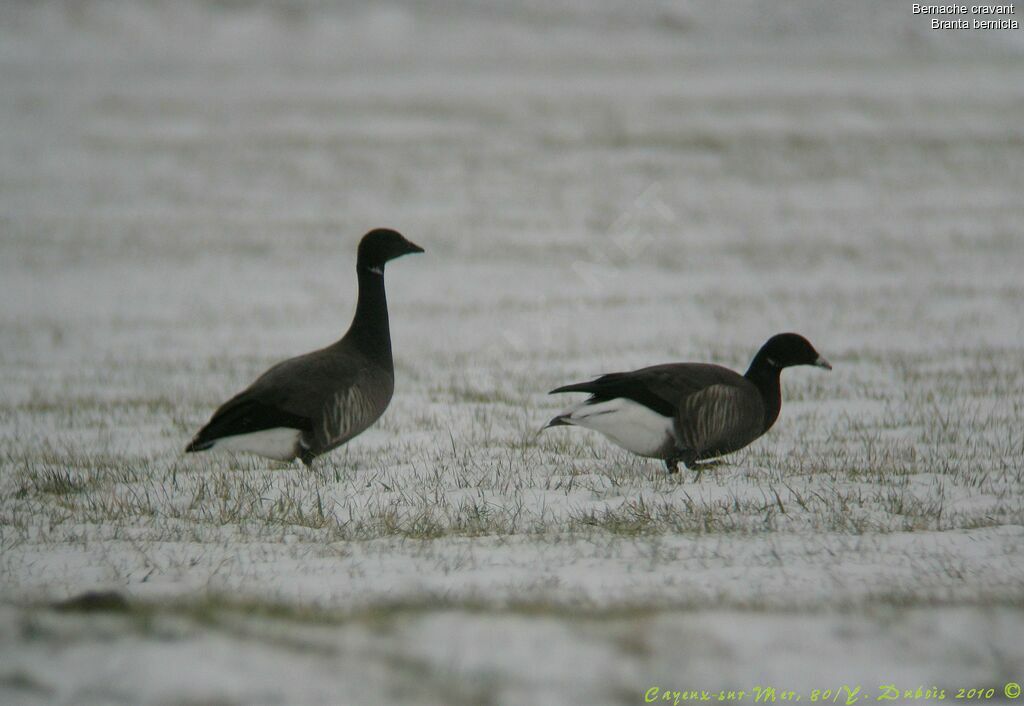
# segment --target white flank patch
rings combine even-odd
[[[246,434],[234,435],[218,439],[211,448],[213,449],[248,452],[280,461],[290,461],[294,459],[296,446],[301,432],[291,428],[279,427]]]
[[[566,422],[600,432],[616,444],[636,454],[650,457],[657,456],[667,439],[672,437],[672,418],[661,415],[636,402],[622,398],[615,399],[594,404],[582,403],[563,412]]]

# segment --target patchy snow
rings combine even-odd
[[[1021,316],[1024,54],[1021,32],[933,32],[901,2],[689,2],[636,6],[555,2],[352,5],[87,0],[79,3],[7,3],[0,7],[0,533],[0,701],[84,703],[251,702],[640,703],[647,687],[748,689],[759,681],[800,690],[844,683],[999,687],[1024,673],[1019,637],[1024,581],[1024,320]],[[395,401],[377,425],[309,471],[260,459],[181,452],[212,410],[272,362],[325,344],[343,332],[353,308],[355,243],[372,226],[396,227],[428,251],[387,269],[397,373]],[[605,372],[676,360],[708,360],[743,369],[764,339],[784,329],[803,332],[836,368],[787,370],[781,419],[770,433],[698,481],[628,455],[586,429],[537,430],[566,403],[546,390]],[[54,613],[45,604],[93,589],[119,589],[131,600],[127,616]]]
[[[858,689],[854,696],[876,698],[891,685],[903,690],[940,690],[946,684],[989,684],[994,674],[1004,680],[1019,679],[1021,612],[1011,609],[878,609],[850,614],[639,611],[602,616],[414,609],[326,621],[292,621],[273,616],[250,616],[223,609],[212,617],[168,611],[142,617],[85,618],[0,608],[0,647],[5,653],[6,684],[0,683],[6,703],[325,703],[557,704],[562,703],[639,703],[662,692],[743,690],[751,703],[756,689],[795,690],[808,702],[814,691]]]

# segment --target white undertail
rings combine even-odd
[[[284,427],[278,427],[255,432],[218,438],[210,448],[214,449],[247,452],[280,461],[292,461],[296,456],[296,449],[301,432],[296,429]]]
[[[672,418],[664,416],[639,403],[622,397],[594,403],[584,402],[568,409],[560,417],[561,421],[600,432],[617,445],[641,456],[658,457],[667,442],[673,439]]]

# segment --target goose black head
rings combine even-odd
[[[425,252],[423,249],[408,240],[398,232],[390,229],[380,228],[369,232],[362,238],[358,247],[357,268],[383,274],[385,263],[391,260],[408,254]]]
[[[811,365],[831,370],[832,366],[824,357],[819,354],[808,340],[799,334],[791,333],[782,333],[772,337],[762,346],[754,361],[771,368],[780,369],[800,365]]]

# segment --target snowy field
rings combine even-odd
[[[86,2],[4,2],[0,8],[0,696],[3,704],[275,704],[280,703],[641,704],[652,689],[750,690],[757,684],[802,691],[858,684],[873,699],[881,684],[959,690],[1024,680],[1024,31],[935,31],[903,1],[586,3],[424,3],[334,6],[325,2]],[[394,226],[428,251],[388,267],[397,382],[394,402],[377,426],[309,470],[247,457],[180,453],[214,408],[274,361],[332,342],[347,326],[355,301],[354,248],[372,226]],[[742,370],[763,340],[785,329],[803,332],[836,368],[786,371],[782,415],[772,432],[701,479],[673,477],[582,429],[535,431],[574,396],[548,397],[550,388],[605,372],[676,360],[713,360]],[[98,589],[121,591],[129,605],[100,614],[53,610],[53,602]]]

